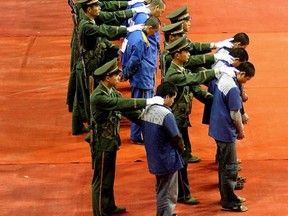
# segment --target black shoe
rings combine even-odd
[[[186,200],[182,199],[177,201],[177,202],[190,205],[195,205],[199,203],[199,200],[196,198],[191,196],[189,199],[184,199]]]
[[[121,214],[126,212],[126,208],[124,207],[116,207],[116,209],[111,213],[114,214]]]
[[[138,140],[131,140],[133,144],[138,144],[143,145],[144,144],[144,140],[142,139]]]
[[[81,130],[76,131],[72,131],[72,135],[77,135],[85,133],[88,133],[89,131],[90,130],[86,127],[84,125],[81,129]]]
[[[224,211],[239,212],[245,212],[249,209],[245,206],[242,205],[238,206],[228,208],[222,207],[221,210]]]
[[[193,155],[190,155],[192,156],[188,159],[188,163],[196,163],[200,162],[201,158],[197,156]]]

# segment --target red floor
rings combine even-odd
[[[71,116],[65,103],[69,73],[70,43],[72,24],[70,10],[66,1],[49,0],[45,1],[20,0],[16,2],[4,1],[0,10],[0,58],[0,138],[1,142],[0,161],[0,216],[11,216],[92,215],[90,185],[92,176],[88,144],[82,140],[83,136],[71,136]],[[246,197],[249,210],[243,215],[260,216],[288,216],[288,161],[287,144],[288,112],[286,106],[288,102],[288,82],[286,53],[288,46],[288,1],[276,0],[265,2],[257,0],[245,1],[186,1],[177,4],[167,0],[167,10],[162,18],[162,23],[169,23],[163,17],[179,6],[187,4],[192,15],[192,30],[188,37],[195,41],[217,41],[233,36],[236,32],[244,31],[249,34],[251,42],[248,49],[250,60],[256,66],[256,77],[246,85],[246,90],[250,97],[245,108],[250,117],[250,121],[246,128],[246,139],[237,143],[238,154],[242,161],[243,170],[240,174],[246,177],[248,181],[239,195]],[[146,162],[144,147],[129,143],[129,127],[126,120],[122,127],[121,135],[123,143],[117,159],[117,173],[115,188],[117,204],[126,206],[128,211],[125,216],[148,216],[155,215],[154,177],[148,173]],[[219,193],[217,189],[217,171],[213,163],[215,147],[214,141],[207,136],[207,126],[200,124],[203,105],[194,99],[192,118],[193,127],[189,129],[195,153],[203,158],[202,163],[189,165],[189,175],[192,194],[199,198],[201,203],[196,206],[177,205],[176,210],[179,216],[198,215],[196,216],[234,215],[238,213],[221,212],[219,208]],[[119,88],[125,95],[129,95],[127,87],[129,83],[121,83]]]

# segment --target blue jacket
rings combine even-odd
[[[177,125],[175,118],[169,107],[158,105],[152,105],[147,107],[142,114],[142,122],[141,127],[144,139],[146,154],[149,170],[149,172],[155,175],[165,175],[173,173],[182,168],[183,168],[183,163],[182,159],[180,155],[176,149],[172,144],[171,139],[172,138],[180,134]]]
[[[136,87],[142,89],[154,89],[155,83],[155,60],[152,54],[152,49],[147,37],[143,31],[135,31],[130,33],[127,37],[128,42],[125,50],[122,56],[122,61],[123,73],[126,78],[129,78],[131,86]]]

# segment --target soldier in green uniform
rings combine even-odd
[[[123,207],[117,207],[114,198],[114,185],[116,162],[116,153],[121,143],[119,132],[121,116],[122,115],[135,122],[140,122],[142,118],[139,118],[141,113],[140,109],[145,108],[145,106],[155,103],[160,104],[164,104],[164,99],[160,97],[156,97],[148,99],[122,98],[121,94],[115,87],[119,81],[120,77],[116,58],[111,61],[103,65],[94,72],[95,76],[99,77],[101,81],[100,82],[91,95],[91,113],[95,124],[93,149],[95,149],[94,154],[94,173],[92,183],[92,203],[94,216],[105,216],[117,213],[122,213],[127,210]]]
[[[230,42],[234,38],[230,38],[224,41],[208,43],[207,42],[203,43],[204,42],[193,42],[189,39],[188,38],[189,45],[191,48],[190,52],[191,56],[191,58],[186,63],[185,67],[189,69],[194,72],[197,72],[198,67],[209,67],[217,60],[222,59],[222,56],[222,55],[217,56],[213,55],[202,55],[208,53],[218,48],[226,47],[230,48],[234,45]],[[175,22],[183,21],[183,26],[185,33],[189,32],[191,25],[191,17],[189,14],[188,10],[188,6],[186,5],[174,11],[165,17],[170,20],[171,23],[177,23]],[[223,59],[224,60],[226,61],[226,59]]]
[[[191,125],[189,121],[189,115],[191,112],[193,95],[196,94],[200,97],[204,98],[211,97],[211,95],[202,89],[199,90],[199,85],[220,76],[223,72],[228,73],[232,76],[235,75],[234,68],[224,67],[224,66],[219,69],[211,70],[204,70],[197,73],[193,73],[189,70],[184,68],[185,62],[189,59],[190,55],[189,51],[190,47],[186,37],[185,36],[178,39],[166,46],[167,53],[171,55],[173,59],[165,77],[164,81],[169,81],[175,84],[178,89],[178,93],[173,105],[172,110],[175,116],[179,130],[181,133],[184,141],[185,149],[186,149],[182,156],[184,163],[184,168],[179,171],[179,180],[178,178],[179,188],[178,201],[187,204],[195,204],[199,203],[198,199],[191,196],[189,183],[187,173],[187,168],[188,162],[190,158],[191,153],[190,142],[189,138],[188,129]]]
[[[166,49],[165,48],[166,46],[179,38],[184,36],[185,34],[183,27],[183,21],[181,21],[179,22],[163,26],[162,29],[161,29],[164,34],[164,50],[161,52],[160,57],[160,62],[161,76],[161,80],[163,81],[165,77],[165,75],[171,63],[172,59],[171,55],[168,54]]]
[[[135,14],[135,11],[129,10],[124,10],[128,7],[128,1],[107,1],[101,2],[101,11],[100,15],[95,19],[97,19],[96,23],[99,25],[104,23],[111,25],[119,25],[127,19],[131,17]],[[76,25],[73,29],[70,45],[71,46],[70,69],[70,75],[68,85],[68,89],[66,103],[67,103],[69,112],[72,112],[73,104],[74,97],[76,89],[76,73],[75,68],[77,61],[79,57],[79,50],[78,43],[76,39]],[[85,12],[81,8],[81,4],[77,3],[75,5],[78,17],[78,23],[85,16]],[[110,11],[114,13],[108,13],[105,11]],[[134,1],[129,1],[130,3]]]
[[[215,43],[205,43],[193,42],[187,38],[190,49],[189,51],[190,55],[189,59],[185,62],[184,67],[188,69],[193,72],[197,72],[203,69],[202,67],[209,67],[210,69],[211,64],[218,60],[223,60],[232,63],[234,58],[229,55],[224,53],[214,54],[206,54],[212,51],[212,49],[223,47],[224,46],[231,47],[234,45],[229,41],[233,39],[230,39]],[[165,17],[170,19],[171,23],[177,26],[179,25],[179,22],[182,22],[183,29],[186,34],[189,31],[191,24],[190,22],[191,18],[188,12],[188,7],[184,6],[174,11]],[[197,96],[199,95],[201,96],[196,98],[202,102],[206,102],[205,101],[202,96],[206,94],[204,90],[199,86],[193,88],[198,92]],[[161,69],[161,73],[165,75],[167,68],[171,63],[172,57],[167,54],[165,58],[166,66],[164,69]],[[195,163],[200,161],[201,159],[200,157],[191,154],[188,161],[190,163]],[[171,41],[166,41],[168,44],[171,43],[173,38],[166,36],[166,38]],[[192,149],[189,146],[188,149]],[[169,30],[167,34],[169,35]]]
[[[141,29],[141,26],[137,26],[129,28],[117,26],[112,26],[104,24],[98,26],[95,20],[100,16],[104,20],[108,20],[107,16],[105,19],[101,15],[101,2],[94,0],[79,0],[78,2],[81,6],[83,11],[85,12],[79,24],[79,31],[80,43],[84,52],[84,61],[86,69],[86,74],[83,73],[83,62],[78,58],[75,68],[76,74],[76,91],[73,102],[72,121],[72,134],[74,135],[82,133],[87,131],[83,123],[89,119],[89,94],[87,86],[88,81],[87,76],[92,75],[94,70],[116,56],[118,56],[119,47],[110,42],[108,39],[112,39],[116,37],[122,37],[126,35],[127,31],[131,31]],[[120,15],[114,18],[115,22],[123,21]],[[135,13],[135,9],[129,10],[131,14]],[[123,17],[126,17],[125,12]],[[95,86],[98,84],[95,81]]]
[[[193,52],[193,46],[190,51],[190,56],[188,60],[185,64],[185,68],[192,70],[193,70],[193,68],[205,66],[207,64],[211,65],[210,64],[214,63],[218,60],[223,60],[232,63],[233,59],[233,57],[225,53],[211,54],[203,54],[205,55],[200,54],[194,55]],[[183,20],[178,22],[167,25],[165,25],[162,29],[163,34],[164,32],[164,48],[169,44],[179,38],[184,36],[186,32],[185,31],[183,26],[184,22]],[[172,59],[171,55],[168,55],[166,50],[164,49],[165,50],[161,53],[160,64],[162,80],[163,80],[168,69],[171,63]],[[188,39],[189,45],[191,41]]]

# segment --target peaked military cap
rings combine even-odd
[[[77,3],[83,5],[89,5],[96,4],[101,6],[103,4],[98,0],[77,0]]]
[[[178,52],[184,49],[190,50],[192,48],[189,45],[188,41],[186,36],[183,36],[169,44],[164,48],[166,49],[169,54],[173,53]]]
[[[168,15],[167,14],[166,18],[171,20],[169,21],[172,23],[178,22],[184,20],[190,20],[191,18],[188,11],[188,7],[187,5],[185,6],[180,8],[172,12]]]
[[[170,34],[172,35],[176,34],[180,34],[185,33],[184,29],[183,28],[183,21],[178,22],[174,23],[167,25],[166,24],[163,28],[162,26],[162,30],[164,34]]]
[[[94,71],[94,75],[97,76],[101,76],[105,75],[108,76],[114,73],[118,73],[122,71],[118,68],[117,59],[118,58],[114,58],[114,59],[108,62],[100,67]]]

